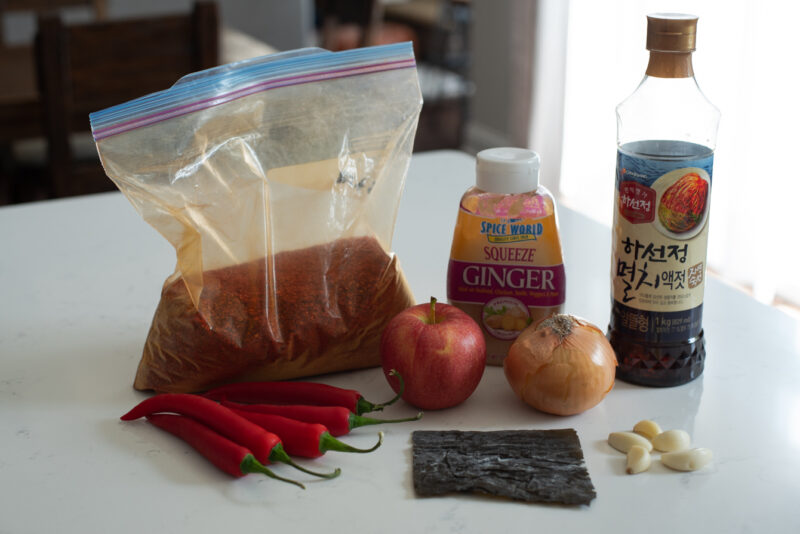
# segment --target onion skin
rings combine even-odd
[[[510,348],[504,363],[504,372],[511,387],[518,397],[531,406],[543,412],[561,416],[578,414],[597,405],[613,387],[617,363],[615,353],[602,331],[587,321],[571,315],[554,315],[539,321],[522,332]]]

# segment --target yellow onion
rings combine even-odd
[[[504,362],[505,375],[514,392],[526,403],[541,411],[558,415],[574,415],[597,405],[613,387],[617,362],[614,351],[601,330],[583,319],[568,314],[557,314],[541,320],[521,333],[512,345]]]

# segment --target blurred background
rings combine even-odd
[[[694,66],[700,88],[723,111],[714,169],[713,213],[709,247],[709,270],[766,303],[794,312],[800,304],[800,281],[796,274],[800,256],[791,218],[800,195],[800,180],[792,154],[800,138],[795,127],[800,121],[797,59],[800,45],[794,36],[800,3],[777,0],[658,0],[348,0],[217,0],[211,3],[183,0],[0,0],[0,206],[112,190],[115,186],[102,174],[88,127],[87,113],[169,86],[182,75],[219,64],[314,45],[336,50],[401,41],[413,41],[424,102],[414,150],[458,149],[472,153],[494,146],[528,146],[543,155],[542,182],[566,205],[610,226],[612,216],[616,129],[614,109],[640,82],[647,63],[645,14],[655,12],[688,12],[700,16]]]

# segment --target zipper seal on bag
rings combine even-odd
[[[268,56],[213,68],[200,74],[194,73],[182,78],[171,88],[138,98],[131,101],[90,114],[90,120],[95,141],[229,102],[236,99],[278,88],[414,67],[416,66],[411,43],[392,44],[338,52],[308,50],[305,54],[295,55],[283,59],[280,54],[272,62]]]

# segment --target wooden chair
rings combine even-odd
[[[44,151],[39,149],[38,139],[42,137],[42,113],[37,81],[34,49],[31,41],[21,40],[18,34],[12,43],[7,40],[4,29],[9,28],[15,15],[34,16],[49,12],[77,9],[88,10],[94,20],[102,20],[106,15],[106,0],[0,0],[0,205],[14,202],[43,199],[49,196],[43,174]],[[21,144],[36,145],[33,167],[26,161],[19,161],[17,147]]]
[[[88,113],[169,87],[183,75],[218,65],[219,33],[217,8],[213,2],[197,2],[191,14],[111,21],[65,26],[58,16],[47,14],[39,18],[36,53],[44,115],[44,127],[48,143],[49,171],[55,196],[67,196],[115,189],[113,183],[106,177],[96,156],[89,162],[78,161],[69,142],[71,133],[89,131]]]

